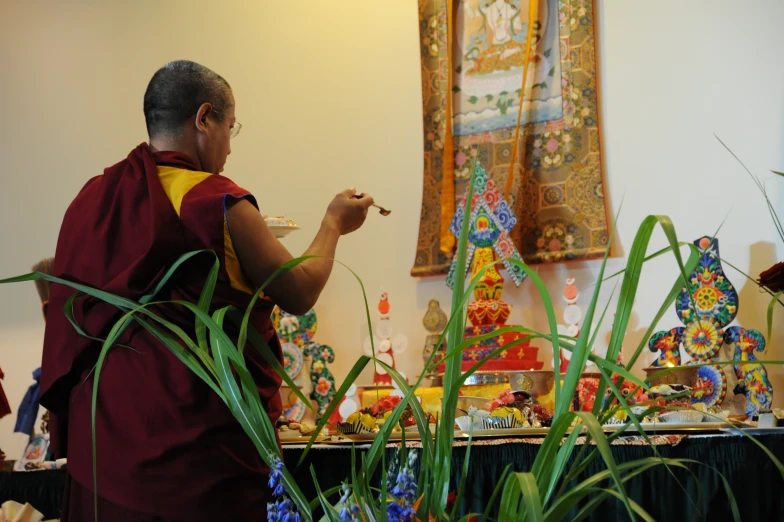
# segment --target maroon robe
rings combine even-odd
[[[219,397],[164,346],[134,322],[118,342],[131,348],[115,347],[107,355],[100,379],[96,420],[98,493],[102,506],[115,506],[118,513],[111,520],[124,520],[119,513],[125,512],[178,520],[264,520],[268,498],[267,471],[253,444]],[[223,176],[192,173],[205,178],[186,192],[178,211],[159,180],[158,165],[198,171],[185,154],[168,152],[153,154],[145,143],[133,150],[126,159],[89,181],[67,210],[60,233],[53,274],[135,300],[152,291],[167,269],[184,253],[204,249],[214,249],[221,264],[212,310],[232,304],[243,310],[251,299],[246,289],[238,289],[229,272],[231,262],[238,266],[227,231],[226,205],[243,197],[256,205],[255,198]],[[93,490],[91,421],[92,372],[101,344],[78,335],[63,313],[64,302],[75,292],[65,285],[52,284],[41,377],[41,403],[52,412],[52,447],[57,457],[67,457],[71,500],[66,499],[67,520],[92,520],[92,513],[76,513]],[[181,299],[196,303],[214,258],[201,254],[184,264],[155,300]],[[81,297],[73,309],[78,322],[88,334],[103,338],[119,317],[117,309],[93,298]],[[274,422],[282,410],[278,392],[281,380],[250,346],[245,355],[266,409]],[[270,320],[272,301],[260,299],[250,319],[281,358],[279,344]],[[155,312],[182,327],[195,339],[194,315],[180,306],[155,307]]]
[[[6,396],[2,387],[2,385],[0,382],[0,418],[4,417],[12,412]],[[0,371],[0,380],[4,378],[4,374],[1,368]],[[0,455],[2,454],[0,451]]]

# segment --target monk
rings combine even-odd
[[[65,213],[55,254],[54,275],[136,300],[152,292],[169,267],[186,252],[212,250],[221,264],[211,310],[231,305],[244,310],[255,290],[279,267],[293,257],[266,226],[255,197],[221,174],[231,151],[231,139],[240,132],[232,90],[224,78],[204,66],[188,61],[175,61],[155,72],[144,95],[144,113],[150,141],[133,149],[126,158],[87,182]],[[270,493],[266,485],[268,472],[252,443],[221,399],[158,340],[134,321],[106,358],[100,379],[96,415],[98,516],[107,522],[265,520]],[[102,343],[77,334],[63,310],[74,289],[55,283],[51,289],[42,363],[41,402],[52,414],[52,450],[57,458],[68,457],[68,476],[62,516],[64,522],[94,521],[91,421],[93,371]],[[305,261],[269,285],[251,313],[251,322],[281,359],[280,347],[269,317],[275,304],[291,314],[303,314],[313,307],[329,277],[339,237],[361,228],[373,199],[352,189],[341,192],[330,202],[318,232],[304,255],[324,256]],[[185,300],[196,303],[215,257],[205,252],[184,263],[154,300]],[[103,339],[119,317],[116,307],[83,295],[72,304],[75,320],[88,335]],[[267,413],[274,422],[281,414],[280,378],[250,346],[244,353]],[[157,305],[152,311],[183,328],[195,340],[194,316],[180,305]],[[237,327],[226,325],[228,335],[236,337]]]

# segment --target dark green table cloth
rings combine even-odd
[[[701,510],[709,522],[731,520],[728,501],[719,472],[727,479],[740,509],[742,519],[748,521],[784,521],[784,481],[779,471],[762,449],[746,437],[717,435],[713,436],[687,437],[674,445],[657,445],[657,450],[664,457],[694,459],[706,465],[692,466],[691,472],[676,469],[671,472],[660,465],[626,483],[627,492],[658,521],[692,520],[697,512],[698,480],[702,488],[703,500]],[[539,448],[537,443],[495,443],[472,446],[468,478],[462,511],[481,511],[504,468],[510,463],[517,472],[529,470]],[[58,517],[65,477],[65,471],[39,471],[32,472],[0,473],[0,499],[31,503],[48,518]],[[337,485],[350,476],[351,454],[350,445],[312,448],[303,466],[295,470],[295,477],[308,498],[315,498],[315,488],[310,473],[310,465],[315,468],[322,490]],[[653,456],[652,448],[642,445],[612,445],[612,453],[618,463]],[[590,519],[596,521],[628,521],[623,505],[611,499],[602,505]],[[780,460],[784,462],[784,434],[760,435],[756,438]],[[284,446],[284,456],[289,466],[294,466],[304,451],[299,447]],[[453,470],[460,470],[467,449],[463,446],[453,448]],[[603,462],[599,458],[589,466],[583,478],[605,469]],[[397,450],[388,447],[388,462]]]

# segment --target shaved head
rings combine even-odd
[[[179,134],[183,124],[188,118],[196,114],[202,104],[211,103],[219,119],[223,117],[223,113],[233,102],[231,87],[225,79],[210,69],[192,61],[178,60],[166,64],[155,73],[149,83],[144,98],[144,112],[149,138],[165,135],[173,136]]]

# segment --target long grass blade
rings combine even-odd
[[[512,467],[512,464],[508,464],[504,469],[502,473],[497,482],[496,486],[493,491],[484,509],[485,509],[480,519],[480,522],[487,522],[489,518],[490,511],[494,505],[496,499],[501,492],[505,483],[509,473]]]
[[[308,442],[298,463],[298,466],[302,465],[312,446],[315,442],[319,434],[327,424],[328,420],[333,413],[339,406],[340,398],[344,397],[349,388],[371,360],[368,356],[362,355],[352,367],[343,383],[337,391],[335,398],[331,401],[324,414],[318,422],[314,434]]]
[[[429,420],[421,405],[414,394],[414,398],[406,403],[411,407],[414,414],[422,448],[422,461],[429,462],[430,456],[433,450],[433,444],[429,424]],[[393,368],[382,361],[376,361],[388,374],[394,380],[398,387],[404,394],[408,394],[411,389],[402,375]],[[401,401],[402,407],[405,408],[405,404]],[[402,433],[405,434],[405,429]]]
[[[601,426],[592,414],[584,412],[575,412],[575,415],[580,418],[595,442],[597,448],[602,456],[607,467],[610,472],[620,497],[624,504],[631,519],[634,520],[634,510],[631,502],[626,495],[621,476],[616,464],[608,443]]]
[[[256,328],[249,323],[246,327],[246,342],[249,341],[252,347],[259,353],[266,363],[270,365],[286,384],[305,406],[312,411],[316,411],[311,402],[302,392],[300,388],[288,374],[282,366],[266,340],[260,334]],[[233,309],[228,311],[227,318],[237,326],[241,325],[243,317],[239,310]]]
[[[766,317],[767,321],[767,337],[768,343],[770,343],[772,334],[773,320],[773,315],[775,306],[779,299],[784,293],[784,291],[778,291],[772,298],[769,303],[767,307],[767,313]]]
[[[454,410],[451,411],[452,395],[456,396],[456,385],[460,375],[461,365],[459,360],[451,359],[445,363],[445,372],[443,380],[444,392],[440,434],[440,440],[436,441],[434,460],[432,464],[433,470],[432,496],[430,498],[431,512],[439,516],[444,513],[447,503],[450,474],[451,452],[454,435]],[[465,201],[465,210],[458,244],[451,312],[453,324],[446,326],[449,330],[447,340],[448,351],[464,337],[465,315],[466,311],[463,298],[465,293],[466,265],[468,246],[468,235],[479,154],[477,149],[475,153],[473,167]]]
[[[473,435],[473,424],[469,430],[469,437],[467,443],[465,456],[460,476],[460,480],[455,498],[453,512],[448,515],[453,519],[459,514],[459,509],[464,493],[467,480]]]
[[[317,498],[328,521],[331,522],[341,522],[337,512],[333,506],[329,502],[325,495],[321,490],[315,470],[311,465],[311,475],[317,491]]]

